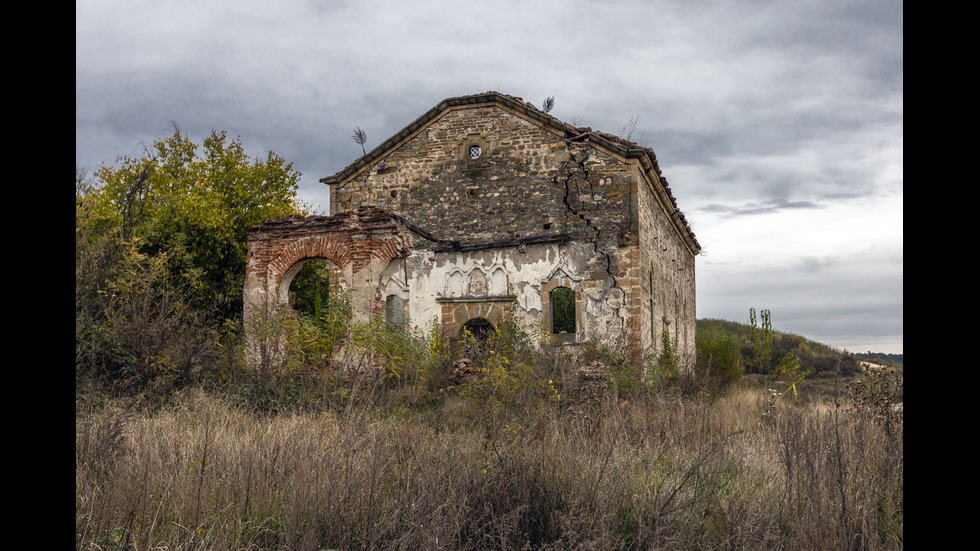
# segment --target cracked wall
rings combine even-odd
[[[548,324],[547,290],[559,284],[575,289],[578,323],[575,336],[562,336],[563,342],[603,341],[635,347],[646,353],[659,353],[664,330],[676,341],[681,352],[694,354],[694,253],[677,220],[679,213],[656,169],[643,164],[648,161],[599,146],[589,130],[541,123],[543,113],[519,110],[514,102],[497,100],[449,106],[417,127],[409,127],[392,143],[367,156],[371,163],[330,180],[332,213],[341,213],[369,205],[401,216],[415,233],[414,249],[391,274],[400,273],[398,283],[377,282],[383,294],[393,288],[406,301],[410,322],[425,327],[434,320],[452,333],[466,316],[503,316],[504,303],[510,305],[505,316],[531,330]],[[496,269],[503,273],[507,283],[505,294],[469,285],[477,270],[489,282]]]

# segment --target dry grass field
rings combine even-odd
[[[715,394],[682,391],[670,386],[622,391],[605,387],[589,392],[530,374],[520,385],[501,395],[505,380],[476,382],[472,389],[433,393],[408,386],[374,389],[347,399],[346,405],[267,413],[243,409],[233,396],[190,388],[154,405],[128,400],[76,403],[76,548],[152,550],[497,549],[899,549],[903,547],[903,428],[901,420],[844,399],[804,400],[744,383]]]

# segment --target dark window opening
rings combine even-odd
[[[558,287],[550,292],[550,298],[552,317],[552,334],[576,333],[575,291],[567,287]]]
[[[330,286],[329,261],[317,258],[307,261],[296,275],[290,284],[289,291],[289,299],[291,307],[301,313],[318,318],[322,316],[322,311],[330,301]]]
[[[474,339],[482,342],[487,340],[495,331],[493,324],[484,318],[475,318],[466,322],[463,326],[461,336],[465,336],[468,332]]]
[[[547,223],[543,224],[543,229],[547,230],[551,229],[551,223]]]

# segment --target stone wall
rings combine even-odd
[[[604,320],[589,331],[581,331],[581,340],[638,337],[635,319],[641,291],[636,247],[638,227],[635,206],[639,167],[586,142],[572,140],[563,134],[494,103],[451,108],[349,180],[331,186],[334,213],[364,206],[377,207],[400,215],[428,239],[418,244],[437,252],[513,249],[526,256],[513,255],[512,265],[527,265],[527,246],[550,244],[542,249],[555,252],[547,269],[531,278],[509,271],[511,278],[538,288],[547,282],[547,273],[560,265],[576,282],[590,320]],[[479,156],[470,158],[470,147],[480,147]],[[543,312],[532,306],[539,319]]]
[[[695,259],[678,235],[678,230],[666,215],[664,206],[659,203],[653,190],[653,183],[638,186],[638,216],[641,227],[638,250],[641,293],[640,310],[638,314],[642,347],[653,354],[662,351],[662,338],[664,331],[672,341],[676,341],[676,347],[679,353],[692,359],[695,353],[696,304],[695,285]]]
[[[351,180],[332,187],[332,212],[344,212],[362,206],[374,206],[400,215],[440,240],[473,243],[489,243],[565,236],[575,239],[592,239],[602,231],[615,243],[619,236],[631,230],[629,216],[630,184],[625,178],[622,162],[588,144],[573,142],[496,105],[448,110],[445,114]],[[468,153],[470,145],[481,146],[480,158],[471,160]]]
[[[335,263],[340,276],[357,291],[360,302],[354,307],[361,317],[396,307],[400,319],[428,330],[435,321],[449,337],[456,337],[464,323],[475,318],[516,322],[530,332],[550,329],[550,291],[563,286],[575,292],[575,331],[551,334],[552,342],[579,343],[590,341],[629,347],[646,354],[659,354],[664,330],[675,340],[681,352],[693,355],[695,318],[694,256],[700,250],[659,171],[653,152],[611,136],[567,125],[516,98],[490,93],[447,100],[338,174],[321,180],[331,186],[331,218],[301,223],[284,222],[275,230],[280,250],[260,246],[265,229],[254,232],[255,254],[250,259],[246,303],[258,304],[261,293],[276,292],[275,303],[285,303],[289,280],[306,257],[321,256]]]

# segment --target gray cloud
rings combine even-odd
[[[732,205],[710,204],[701,206],[696,210],[701,211],[715,213],[724,216],[744,216],[748,215],[752,216],[771,213],[783,210],[792,209],[815,209],[826,208],[809,201],[789,201],[777,199],[773,199],[762,203],[748,203],[740,205]]]

